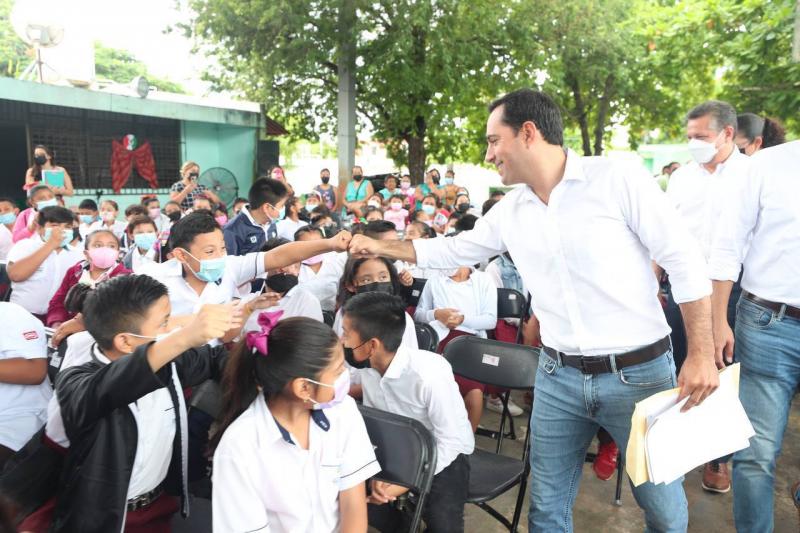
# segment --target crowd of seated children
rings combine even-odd
[[[89,226],[88,233],[103,229],[111,231],[118,239],[122,239],[127,227],[127,223],[118,219],[119,207],[115,201],[111,200],[104,200],[100,202],[99,219]]]
[[[158,230],[155,222],[147,216],[137,216],[130,219],[126,231],[126,236],[131,245],[122,260],[124,267],[136,273],[141,273],[148,265],[162,262],[163,257],[162,253],[163,247],[159,237]]]
[[[224,237],[228,255],[237,256],[259,251],[263,246],[267,239],[278,236],[276,224],[284,215],[288,198],[288,192],[284,182],[268,178],[259,178],[253,182],[248,193],[248,205],[242,206],[237,216],[224,226]]]

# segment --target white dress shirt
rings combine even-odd
[[[247,320],[244,327],[244,331],[260,331],[260,327],[258,324],[258,316],[263,312],[268,312],[283,311],[282,319],[294,317],[304,317],[323,322],[323,316],[319,301],[315,296],[298,285],[289,290],[278,302],[276,305],[266,309],[260,309],[253,312]],[[243,299],[246,303],[261,294],[259,293],[254,293]]]
[[[526,285],[534,296],[533,309],[540,322],[544,345],[569,354],[599,355],[625,352],[658,341],[670,332],[657,297],[658,285],[650,264],[652,258],[669,273],[676,302],[681,303],[697,300],[709,295],[711,290],[702,253],[668,199],[642,166],[600,157],[583,158],[569,150],[563,178],[551,192],[549,204],[544,204],[527,185],[516,187],[482,218],[478,220],[474,229],[443,240],[418,239],[413,241],[418,264],[423,267],[452,268],[481,261],[509,250]]]
[[[175,410],[167,387],[162,387],[127,405],[135,419],[137,430],[136,451],[127,493],[129,500],[153,490],[166,478],[171,460],[173,444],[176,430]],[[110,360],[94,345],[94,357],[102,364],[111,364]]]
[[[12,232],[3,224],[0,224],[0,261],[6,261],[8,254],[10,250],[14,245],[13,236]]]
[[[52,393],[49,380],[46,376],[40,384],[30,385],[0,382],[0,444],[17,452],[45,424],[48,402]],[[47,357],[45,329],[40,321],[20,306],[14,303],[0,302],[0,346],[0,361],[6,361],[10,359],[23,359],[27,360],[42,359]]]
[[[67,348],[62,361],[59,372],[71,367],[82,365],[92,360],[92,346],[95,342],[93,337],[86,331],[81,331],[67,337],[62,342],[67,343]],[[57,391],[54,390],[47,406],[47,421],[44,433],[54,442],[64,448],[69,448],[70,442],[66,433],[57,396]]]
[[[167,285],[173,316],[179,316],[197,313],[201,306],[207,304],[223,304],[239,298],[240,294],[237,288],[264,273],[264,252],[254,252],[243,256],[227,256],[225,270],[219,283],[207,283],[199,296],[189,284],[184,277],[182,264],[173,258],[163,263],[155,263],[147,266],[142,273],[150,276]]]
[[[285,218],[277,222],[276,228],[278,237],[284,238],[290,241],[294,241],[294,235],[296,231],[302,227],[307,226],[307,222],[301,220],[295,221],[289,218]]]
[[[364,405],[415,419],[424,425],[434,436],[437,448],[437,464],[435,470],[436,475],[453,462],[459,454],[470,455],[474,449],[474,437],[463,400],[455,381],[451,366],[441,355],[421,350],[405,348],[401,346],[383,376],[373,368],[356,370],[361,379]]]
[[[144,254],[142,254],[138,247],[135,246],[132,252],[132,271],[136,274],[140,274],[144,272],[148,266],[156,263],[156,257],[158,253],[157,249],[152,248]]]
[[[483,272],[473,271],[469,279],[463,282],[457,282],[446,276],[439,276],[429,280],[425,285],[415,312],[415,321],[429,323],[437,333],[441,342],[450,333],[450,329],[441,322],[435,318],[435,310],[443,308],[458,309],[465,319],[456,329],[479,337],[486,338],[486,330],[495,329],[497,321],[497,290],[490,277]]]
[[[732,183],[737,181],[749,171],[750,158],[734,147],[733,151],[726,161],[718,165],[713,173],[708,172],[703,166],[693,161],[677,169],[670,177],[667,190],[667,194],[681,215],[691,235],[697,239],[706,259],[709,259],[715,231],[719,226],[720,215],[725,207],[725,196]]]
[[[279,425],[269,410],[261,394],[225,431],[214,454],[212,509],[214,533],[254,532],[331,533],[340,529],[339,494],[363,482],[380,471],[365,425],[353,399],[348,396],[340,403],[323,411],[313,411],[309,425],[308,450],[296,445],[297,439]]]
[[[104,221],[98,220],[91,224],[88,230],[88,235],[98,230],[109,230],[119,239],[121,240],[127,229],[128,224],[125,221],[115,220],[110,228],[108,225],[107,227]]]
[[[800,180],[797,175],[800,164],[800,140],[758,151],[751,159],[751,165],[749,173],[737,178],[737,184],[726,199],[726,207],[720,219],[709,266],[712,279],[736,281],[743,263],[744,272],[741,284],[743,289],[767,300],[800,307]]]
[[[301,265],[301,271],[298,279],[301,286],[318,298],[323,310],[333,312],[336,308],[336,297],[338,293],[339,282],[344,272],[344,269],[348,256],[347,252],[330,252],[325,255],[319,272],[315,273],[306,265]]]
[[[70,246],[66,249],[62,248],[57,251],[52,251],[28,279],[18,282],[12,282],[12,292],[10,301],[18,304],[31,313],[39,315],[45,315],[50,301],[60,286],[67,271],[78,262],[84,259],[83,251]],[[19,241],[13,246],[8,255],[8,262],[13,263],[30,256],[44,245],[44,241],[38,234],[34,234],[32,237]]]

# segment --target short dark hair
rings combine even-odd
[[[102,349],[109,349],[113,347],[113,340],[116,335],[127,332],[138,334],[149,309],[161,298],[168,295],[168,288],[160,282],[148,276],[131,274],[112,278],[98,285],[86,298],[83,304],[83,319],[87,330]]]
[[[138,216],[147,216],[147,210],[142,205],[138,204],[132,204],[127,206],[124,213],[126,218],[133,215]]]
[[[295,232],[294,237],[294,241],[299,241],[301,236],[307,233],[316,233],[324,238],[325,236],[323,232],[320,228],[315,227],[311,225],[307,225],[300,228]]]
[[[198,235],[212,233],[217,230],[221,231],[220,226],[209,211],[201,209],[193,212],[183,217],[171,227],[169,239],[169,246],[172,251],[178,248],[182,248],[187,249]]]
[[[268,252],[279,247],[292,242],[287,239],[280,237],[276,237],[266,241],[262,247],[260,251],[263,252]]]
[[[413,226],[417,228],[423,236],[423,238],[436,238],[436,233],[434,229],[423,222],[418,220],[414,220],[409,223],[407,227],[409,226]]]
[[[154,221],[147,216],[141,215],[137,215],[129,222],[126,231],[131,234],[135,228],[141,225],[151,225],[156,233],[158,233],[157,225]]]
[[[271,204],[273,206],[288,195],[288,191],[284,183],[278,180],[264,177],[255,180],[249,190],[248,194],[249,204],[251,208],[255,209],[259,208],[265,204]]]
[[[148,196],[144,198],[143,198],[140,204],[146,208],[150,205],[150,204],[154,202],[158,202],[160,206],[160,202],[158,198],[154,196]]]
[[[736,112],[732,105],[726,102],[717,100],[709,100],[696,106],[687,113],[686,117],[686,121],[698,119],[706,116],[710,116],[713,127],[716,131],[720,131],[728,126],[732,127],[735,133],[737,129],[737,117]]]
[[[90,285],[83,283],[77,283],[70,288],[66,295],[64,303],[65,310],[69,313],[73,314],[77,314],[82,312],[84,302],[87,296],[92,289]]]
[[[377,221],[372,221],[366,224],[364,231],[364,235],[371,238],[375,238],[382,234],[389,232],[396,232],[396,227],[394,223],[386,220],[375,220]]]
[[[0,203],[9,203],[16,207],[16,202],[12,199],[8,197],[2,196],[4,197],[0,197]]]
[[[560,110],[555,102],[546,93],[524,88],[509,93],[495,100],[488,105],[490,113],[500,106],[503,106],[502,122],[511,127],[517,134],[525,122],[531,121],[541,133],[543,138],[551,145],[563,146],[563,124]]]
[[[490,198],[485,201],[482,206],[482,210],[481,212],[482,216],[485,216],[489,211],[498,201]]]
[[[119,239],[112,230],[105,228],[101,228],[93,231],[86,236],[84,244],[87,250],[95,237],[101,234],[107,234],[112,236],[117,244],[117,248],[119,249],[121,245]]]
[[[53,193],[52,188],[45,184],[41,184],[34,186],[29,192],[29,197],[31,198],[40,192],[45,190],[49,191]]]
[[[68,223],[72,224],[75,220],[74,214],[69,209],[59,206],[52,206],[41,209],[38,213],[37,222],[38,226],[43,226],[48,223],[54,223],[61,224]]]
[[[80,203],[78,207],[80,209],[86,209],[94,211],[98,211],[98,207],[96,202],[94,200],[90,199],[85,199],[80,202]]]
[[[354,296],[343,306],[343,316],[349,317],[353,327],[363,342],[377,337],[388,352],[396,352],[400,346],[405,332],[406,322],[404,305],[398,297],[380,292],[366,292]]]
[[[240,197],[236,197],[232,203],[233,207],[234,206],[241,203],[247,204],[248,202],[248,200],[244,198]]]
[[[455,224],[456,231],[468,231],[473,229],[478,219],[475,215],[469,214],[464,214],[459,218]]]
[[[322,172],[326,172],[326,171],[330,173],[330,170],[327,168],[323,168],[320,170],[320,174],[322,174]]]
[[[119,207],[117,203],[113,200],[107,199],[103,200],[102,200],[100,205],[107,204],[111,205],[115,211],[119,211]]]

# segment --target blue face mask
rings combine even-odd
[[[15,223],[17,217],[16,216],[13,212],[8,212],[10,213],[5,213],[1,215],[0,216],[0,224],[6,225],[10,225]]]
[[[52,198],[52,199],[40,201],[36,203],[36,210],[39,211],[47,207],[53,207],[58,205],[58,201],[54,198]]]
[[[447,185],[452,185],[454,182],[454,178],[446,177],[444,179],[444,183]]]
[[[74,237],[72,232],[68,230],[65,230],[62,238],[61,247],[63,248],[67,248]],[[45,242],[49,241],[52,234],[52,228],[48,226],[45,231],[43,238]]]
[[[134,242],[138,248],[144,250],[148,250],[152,249],[157,239],[156,233],[149,232],[151,233],[143,233],[134,235]]]
[[[280,210],[279,213],[278,220],[283,220],[285,217],[285,213],[286,209],[284,205]]]
[[[94,222],[95,221],[95,217],[90,215],[79,215],[80,222],[84,224],[90,224]]]
[[[423,212],[424,212],[429,215],[433,215],[435,212],[436,207],[428,204],[423,204],[422,207]]]
[[[188,250],[183,249],[185,253],[196,260],[200,262],[200,269],[197,273],[189,267],[190,271],[199,279],[204,282],[215,283],[220,280],[224,273],[226,262],[226,256],[219,257],[219,258],[199,260],[187,251]]]

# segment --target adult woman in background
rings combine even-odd
[[[186,161],[181,168],[181,180],[173,184],[170,191],[170,200],[178,203],[184,212],[193,207],[195,198],[202,195],[208,198],[213,203],[220,203],[219,197],[205,186],[201,184],[197,183],[200,173],[200,168],[198,164],[192,161]]]
[[[782,124],[776,119],[767,117],[763,118],[753,113],[744,113],[737,116],[737,130],[735,139],[735,143],[740,151],[744,154],[750,156],[761,149],[766,148],[785,143],[785,130]]]
[[[37,145],[34,149],[34,164],[26,172],[24,189],[28,191],[43,181],[43,171],[59,171],[63,172],[63,186],[54,186],[48,182],[48,184],[55,195],[73,196],[74,192],[70,175],[64,168],[55,164],[54,152],[44,145]]]

